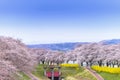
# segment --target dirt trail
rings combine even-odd
[[[95,72],[97,71],[95,71],[90,68],[86,67],[86,68],[93,76],[97,78],[97,80],[105,80],[97,73]]]
[[[29,72],[25,74],[28,75],[31,79],[32,80],[42,80],[38,78],[31,73],[30,74]]]

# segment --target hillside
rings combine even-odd
[[[110,40],[104,40],[99,42],[101,42],[105,45],[115,44],[119,44],[120,43],[120,39],[112,39]]]
[[[42,48],[54,50],[65,51],[71,50],[74,49],[74,48],[76,45],[89,43],[90,42],[72,42],[74,43],[70,42],[72,43],[64,43],[50,44],[40,44],[26,45],[30,48]],[[105,45],[116,44],[120,43],[120,39],[110,39],[112,40],[107,40],[99,41]]]
[[[51,44],[40,44],[30,45],[26,45],[30,48],[42,48],[54,50],[62,51],[66,51],[74,49],[74,47],[78,44],[85,44],[87,42],[76,42],[72,43],[65,43]]]

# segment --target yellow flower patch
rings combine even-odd
[[[98,66],[92,66],[92,69],[98,71],[99,72],[103,72],[116,73],[120,73],[120,68],[118,67],[114,67],[116,68],[103,66],[102,67]]]
[[[73,67],[77,69],[79,69],[79,64],[62,64],[59,66],[64,67]]]

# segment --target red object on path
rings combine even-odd
[[[46,72],[46,76],[48,77],[52,77],[52,72]],[[59,72],[54,72],[54,77],[59,77],[60,76]]]

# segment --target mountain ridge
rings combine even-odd
[[[93,43],[91,42],[67,42],[65,43],[59,43],[45,44],[32,44],[26,45],[30,48],[42,48],[54,50],[62,51],[66,51],[73,50],[77,45],[82,44]],[[105,40],[99,41],[105,45],[115,44],[119,44],[120,43],[120,39],[113,39],[109,40]]]

